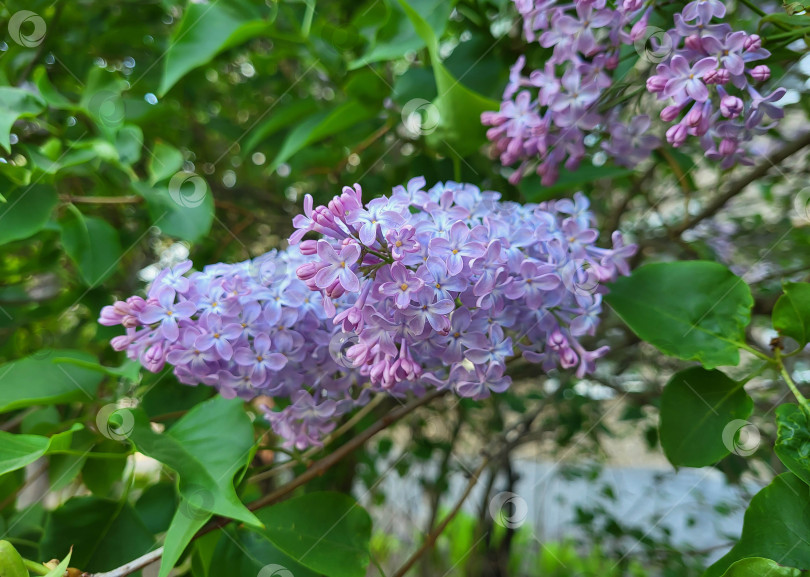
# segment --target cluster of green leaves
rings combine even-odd
[[[773,450],[786,470],[753,498],[746,512],[741,537],[731,551],[707,569],[706,577],[735,577],[769,575],[800,575],[810,564],[810,542],[806,537],[810,528],[810,404],[794,383],[788,367],[791,357],[800,355],[810,340],[810,283],[786,283],[773,309],[772,323],[779,336],[771,342],[772,357],[747,343],[746,334],[754,302],[750,287],[721,264],[705,261],[686,261],[647,264],[612,285],[607,301],[635,333],[663,353],[687,361],[696,361],[700,364],[677,372],[666,383],[660,402],[660,442],[669,461],[676,466],[700,467],[714,465],[731,454],[746,456],[757,450],[760,438],[758,429],[748,421],[755,406],[744,385],[767,370],[781,376],[799,404],[781,403],[774,411],[779,434]],[[740,351],[747,351],[759,364],[741,378],[732,378],[716,367],[740,365]]]

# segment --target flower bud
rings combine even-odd
[[[682,145],[685,141],[687,137],[687,130],[684,125],[679,123],[669,128],[666,133],[666,139],[672,146],[676,148]]]
[[[646,84],[647,90],[652,93],[659,93],[663,91],[666,86],[667,80],[664,76],[660,75],[653,75],[647,79]]]
[[[736,140],[728,138],[723,138],[720,143],[718,149],[721,155],[726,156],[730,156],[736,153],[738,146]]]
[[[765,65],[758,65],[753,68],[750,72],[751,75],[756,81],[761,82],[767,81],[770,77],[771,73],[769,67]]]
[[[703,52],[702,42],[700,36],[696,35],[692,35],[687,37],[684,41],[684,45],[687,49],[699,52]]]
[[[309,256],[310,255],[315,255],[317,252],[317,240],[305,240],[300,242],[299,247],[301,254]]]
[[[759,50],[762,46],[761,37],[757,34],[751,34],[745,39],[744,44],[744,49],[746,52]]]
[[[731,118],[736,118],[741,114],[744,108],[744,103],[739,97],[727,95],[721,99],[720,108],[721,113],[724,117]]]
[[[703,79],[706,84],[710,84],[722,85],[727,83],[730,79],[730,72],[725,69],[714,69],[709,71],[704,75]]]
[[[666,107],[661,111],[660,116],[661,120],[667,122],[671,122],[677,118],[681,111],[683,107],[676,105],[671,105]]]

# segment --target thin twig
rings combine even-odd
[[[769,156],[764,161],[745,175],[737,179],[730,184],[724,193],[714,199],[699,213],[690,219],[686,219],[679,225],[672,228],[673,232],[678,235],[692,228],[700,222],[714,215],[730,200],[742,192],[747,186],[766,175],[771,169],[809,145],[810,145],[810,131],[797,138],[792,142],[778,150]]]

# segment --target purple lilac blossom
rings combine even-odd
[[[482,113],[482,124],[492,127],[486,133],[503,166],[518,165],[509,180],[514,184],[534,170],[545,186],[555,183],[561,167],[574,171],[595,143],[618,164],[633,169],[664,141],[651,132],[650,118],[645,115],[629,116],[626,105],[604,106],[604,97],[612,87],[622,45],[634,45],[647,40],[647,25],[652,8],[639,0],[624,0],[609,4],[604,0],[577,0],[567,4],[556,0],[513,0],[523,19],[524,39],[552,49],[552,56],[544,61],[543,68],[523,73],[527,59],[521,55],[511,71],[499,111]],[[698,138],[706,157],[727,170],[736,164],[751,164],[753,138],[768,131],[785,113],[775,104],[786,92],[782,87],[763,94],[755,86],[771,78],[768,66],[757,63],[771,56],[758,35],[733,29],[728,23],[712,22],[725,16],[725,5],[719,0],[694,0],[673,16],[673,27],[666,34],[667,42],[658,42],[667,53],[646,82],[647,91],[667,105],[659,115],[665,123],[675,123],[665,131],[665,141],[672,147],[682,147],[692,135]]]
[[[483,112],[481,119],[483,124],[491,127],[486,133],[504,167],[520,163],[509,179],[514,184],[533,170],[539,175],[544,186],[552,184],[557,180],[561,166],[575,171],[587,152],[586,135],[602,133],[611,138],[601,146],[620,163],[631,167],[648,156],[658,142],[658,138],[644,133],[649,127],[649,118],[642,116],[627,125],[616,114],[599,112],[599,102],[613,84],[612,73],[618,67],[621,48],[643,39],[650,10],[640,1],[626,0],[611,7],[603,0],[577,0],[570,4],[552,0],[514,0],[523,19],[525,40],[553,49],[543,68],[532,71],[525,77],[522,72],[527,60],[522,55],[512,69],[499,112]]]
[[[458,395],[480,399],[510,387],[506,361],[518,355],[548,371],[558,368],[574,369],[580,377],[594,370],[594,361],[608,352],[606,346],[588,352],[578,340],[594,333],[599,321],[604,283],[629,272],[627,261],[636,249],[614,232],[612,248],[599,248],[587,199],[579,193],[572,199],[522,205],[500,201],[500,194],[453,182],[440,183],[426,190],[424,178],[417,178],[385,195],[364,204],[360,186],[346,187],[325,206],[314,207],[311,197],[305,198],[305,217],[295,219],[290,248],[236,264],[215,264],[191,273],[189,261],[161,273],[149,288],[145,299],[135,296],[102,309],[99,323],[125,326],[126,334],[112,339],[112,346],[156,373],[168,362],[182,384],[214,386],[225,397],[289,399],[266,408],[267,419],[286,447],[301,449],[320,443],[345,413],[367,402],[371,393],[418,395],[435,388],[452,390]]]

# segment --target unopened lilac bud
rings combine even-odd
[[[744,103],[739,97],[727,95],[721,99],[720,108],[721,113],[724,117],[731,118],[736,118],[741,114],[744,108]]]
[[[144,354],[142,360],[144,367],[153,372],[159,372],[163,368],[165,361],[163,343],[159,342],[147,349]]]
[[[758,34],[751,34],[745,39],[744,44],[744,51],[754,51],[758,50],[762,47],[762,43],[761,38]]]
[[[317,240],[303,240],[299,245],[299,249],[302,255],[315,255],[317,252]]]
[[[771,73],[769,67],[765,65],[758,65],[753,68],[750,72],[751,75],[756,81],[761,82],[767,81],[770,77]]]
[[[608,70],[614,70],[618,67],[619,63],[619,58],[618,54],[613,54],[609,56],[605,63],[605,68]]]
[[[738,148],[738,144],[735,139],[723,138],[720,143],[718,149],[721,155],[725,156],[729,156],[734,155]]]
[[[692,35],[685,38],[684,43],[685,48],[695,51],[702,52],[703,50],[701,37],[697,35]]]
[[[689,126],[693,128],[698,126],[701,122],[703,117],[702,110],[703,106],[699,103],[696,103],[687,114],[684,118],[684,123]]]
[[[666,133],[666,139],[674,148],[680,147],[685,141],[688,135],[686,127],[682,124],[679,123],[669,128]]]
[[[661,120],[667,122],[671,122],[676,119],[682,110],[682,106],[671,105],[666,107],[661,111],[660,116]]]
[[[560,351],[560,363],[563,368],[571,368],[577,365],[579,359],[577,355],[573,349],[569,348],[565,348]]]
[[[345,216],[346,211],[344,207],[343,203],[340,198],[336,196],[330,201],[327,205],[329,209],[336,217],[341,218]]]
[[[730,72],[726,69],[714,69],[709,71],[704,75],[703,79],[706,84],[710,84],[721,85],[726,84],[730,79]]]
[[[648,17],[643,17],[632,26],[630,33],[630,41],[635,42],[645,37],[646,32],[648,24]]]
[[[306,263],[300,266],[296,269],[296,273],[299,279],[305,281],[313,278],[318,271],[318,268],[315,263],[309,262],[311,263]]]
[[[634,12],[642,7],[643,3],[643,0],[623,0],[622,7],[626,12]]]
[[[121,335],[112,338],[110,342],[112,348],[116,351],[121,351],[125,350],[129,346],[132,341],[130,337],[125,335]]]
[[[652,93],[658,93],[662,92],[665,88],[667,83],[667,78],[662,75],[653,75],[647,79],[646,84],[647,90]]]

